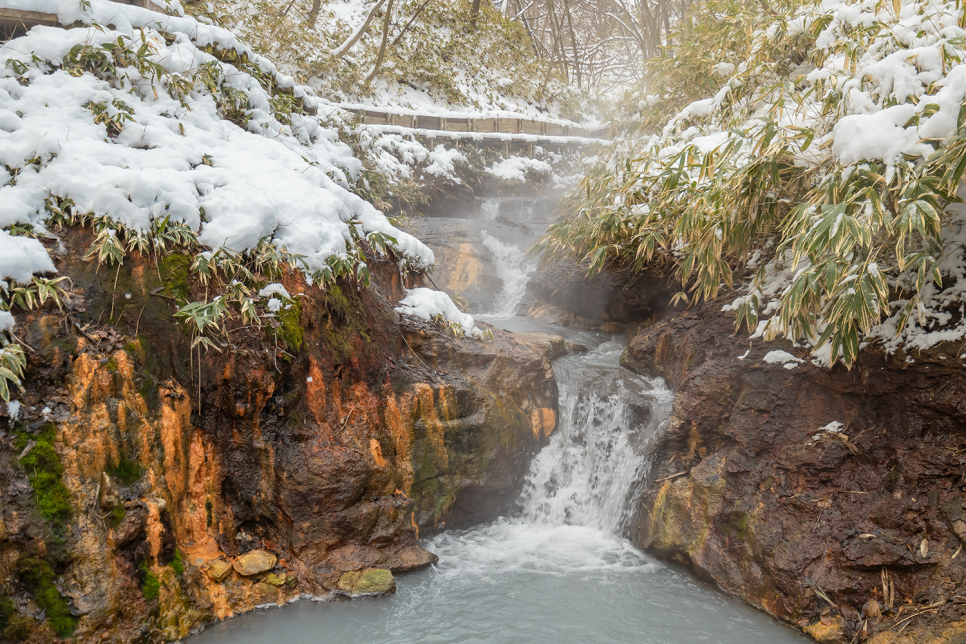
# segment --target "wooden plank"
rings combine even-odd
[[[0,42],[21,36],[33,27],[38,25],[49,26],[55,26],[59,24],[56,15],[42,12],[7,8],[0,8]]]

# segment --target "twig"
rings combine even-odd
[[[417,359],[430,373],[432,376],[432,370],[419,356],[411,346],[408,342],[403,334],[400,334],[400,336],[403,340],[406,345]]]
[[[350,411],[344,420],[339,430],[340,435],[345,428],[354,411],[358,407],[359,403],[356,403],[350,410]]]
[[[654,482],[660,482],[676,478],[688,474],[688,471],[686,471],[682,472],[676,473],[666,477],[659,479],[658,479]]]

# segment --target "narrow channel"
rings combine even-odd
[[[397,643],[607,643],[688,644],[696,641],[729,644],[780,644],[807,641],[802,635],[750,607],[723,594],[679,567],[657,560],[634,547],[628,538],[651,462],[652,447],[669,420],[673,395],[661,379],[646,379],[619,366],[625,338],[592,331],[578,331],[518,315],[529,277],[537,266],[523,252],[547,223],[547,203],[492,199],[474,217],[421,219],[419,226],[447,230],[458,224],[479,232],[478,242],[492,253],[492,265],[503,283],[489,304],[491,312],[476,317],[508,331],[555,333],[582,348],[556,360],[553,366],[559,389],[560,421],[547,446],[533,459],[521,494],[511,512],[489,524],[462,531],[446,531],[421,544],[441,557],[437,567],[397,578],[397,595],[360,601],[297,602],[283,608],[250,613],[216,625],[191,641],[197,644],[340,643],[392,642]]]

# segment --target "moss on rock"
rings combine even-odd
[[[50,566],[45,560],[33,557],[23,557],[16,563],[16,571],[17,577],[25,586],[39,606],[45,610],[48,622],[53,630],[62,637],[66,637],[72,634],[77,625],[78,619],[71,614],[67,601],[61,596],[54,583],[56,576]]]

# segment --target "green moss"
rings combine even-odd
[[[33,618],[15,614],[10,618],[9,622],[0,632],[3,642],[21,642],[27,640],[34,625],[35,621]]]
[[[111,522],[113,527],[116,527],[122,523],[126,514],[126,510],[123,504],[119,503],[115,505],[111,511]]]
[[[887,491],[891,493],[895,491],[899,480],[900,474],[899,466],[897,464],[889,471],[883,481],[883,486]]]
[[[210,528],[213,522],[213,507],[210,498],[206,500],[205,504],[206,516],[206,526]]]
[[[146,563],[141,563],[140,570],[145,575],[140,587],[142,594],[147,601],[152,601],[158,598],[160,591],[160,581],[157,575],[150,571]]]
[[[170,563],[168,564],[175,572],[179,576],[183,575],[185,569],[183,555],[179,549],[175,549],[174,556]]]
[[[117,480],[124,486],[129,486],[138,481],[143,476],[143,470],[141,464],[137,461],[128,459],[125,453],[122,451],[118,462],[116,465],[111,458],[108,461],[105,470],[111,477]]]
[[[191,260],[187,255],[180,253],[172,253],[164,258],[159,266],[159,270],[166,294],[180,301],[186,301],[190,294],[189,279]]]
[[[56,425],[49,423],[35,439],[22,430],[17,433],[17,449],[24,450],[31,439],[37,443],[20,462],[27,473],[31,485],[36,492],[37,504],[42,516],[51,523],[57,532],[62,532],[72,517],[71,497],[69,491],[62,482],[63,468],[60,459],[53,446],[56,436]]]
[[[113,357],[105,365],[107,369],[110,373],[117,373],[119,368],[117,362]]]
[[[5,630],[16,611],[13,603],[7,594],[0,590],[0,631]]]
[[[25,586],[39,606],[45,610],[47,619],[54,631],[61,637],[66,637],[72,634],[77,625],[78,620],[70,612],[67,601],[60,595],[54,583],[56,577],[53,571],[45,560],[32,557],[23,557],[16,563],[16,573],[18,578]]]
[[[301,348],[303,341],[303,329],[301,325],[301,317],[302,307],[301,303],[298,299],[294,299],[281,309],[277,314],[280,325],[276,331],[278,339],[284,342],[293,352],[297,351]]]

